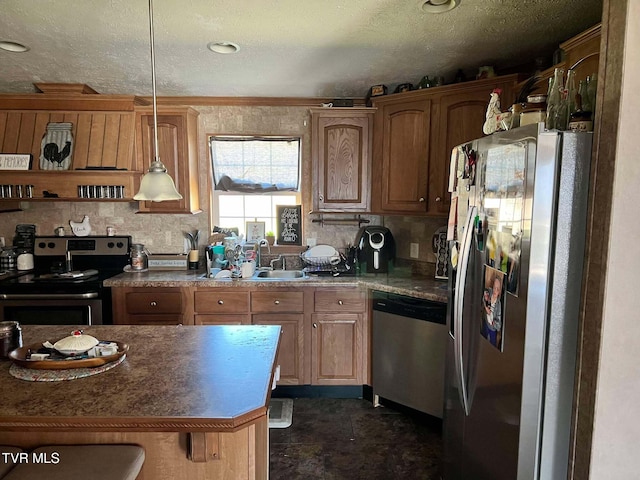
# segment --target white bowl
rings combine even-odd
[[[70,356],[77,355],[84,353],[96,346],[99,342],[94,336],[83,334],[81,330],[77,330],[71,333],[73,334],[56,342],[53,346],[55,350],[64,355]]]

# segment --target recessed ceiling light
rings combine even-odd
[[[441,13],[449,11],[455,8],[458,4],[460,0],[428,0],[422,2],[421,8],[424,12],[431,13]]]
[[[15,52],[19,53],[28,51],[31,49],[30,48],[22,44],[16,42],[8,41],[0,41],[0,49],[11,52]]]
[[[239,46],[237,44],[230,42],[210,42],[206,47],[213,52],[221,54],[230,54],[235,53],[239,50]]]

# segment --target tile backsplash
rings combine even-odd
[[[174,253],[187,251],[183,231],[202,230],[200,245],[205,245],[210,229],[209,211],[211,202],[208,194],[210,169],[206,138],[210,134],[230,134],[299,135],[302,139],[302,196],[303,212],[309,212],[311,205],[311,122],[308,107],[210,106],[202,107],[194,106],[200,113],[198,120],[199,138],[200,204],[203,212],[195,215],[137,214],[137,202],[22,202],[23,211],[1,213],[0,235],[5,237],[7,245],[11,245],[16,223],[36,224],[37,235],[53,235],[56,228],[62,225],[70,236],[69,221],[81,221],[84,215],[88,215],[93,235],[105,235],[107,226],[113,226],[118,234],[131,235],[135,243],[143,243],[153,253]],[[446,219],[435,219],[415,217],[372,216],[362,216],[370,221],[369,225],[384,225],[391,229],[396,241],[398,258],[421,263],[435,263],[431,247],[431,237],[436,229],[446,224]],[[354,243],[359,229],[357,223],[350,224],[313,223],[310,215],[303,215],[304,244],[307,238],[315,238],[318,244],[329,244],[338,248]],[[417,259],[410,258],[410,246],[411,242],[419,244],[419,255]],[[325,215],[328,220],[333,216]]]

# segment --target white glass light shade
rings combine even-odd
[[[161,202],[159,201],[179,200],[183,198],[176,188],[173,180],[170,175],[166,173],[166,169],[162,163],[158,161],[154,161],[150,167],[148,173],[143,176],[138,193],[132,198],[135,200]]]

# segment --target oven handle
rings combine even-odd
[[[98,298],[99,294],[98,292],[85,292],[87,293],[67,294],[0,294],[0,300],[22,300],[26,299],[33,300],[77,300]]]

